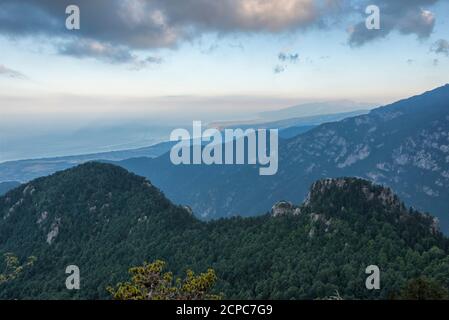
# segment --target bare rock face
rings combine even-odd
[[[440,226],[439,219],[436,217],[435,216],[432,220],[432,222],[430,228],[430,232],[433,234],[438,234],[436,233],[440,232]]]
[[[38,218],[37,223],[39,225],[43,223],[47,218],[48,216],[48,211],[43,211]]]
[[[183,207],[192,217],[193,215],[193,211],[191,207],[187,205],[184,205]]]
[[[56,218],[54,222],[52,224],[49,232],[47,235],[46,242],[50,245],[51,245],[59,234],[59,229],[61,220],[60,218]]]
[[[36,189],[30,184],[29,184],[24,188],[23,193],[24,196],[30,195],[31,196],[35,193]]]
[[[281,202],[278,202],[274,205],[273,206],[271,210],[271,214],[274,218],[275,217],[283,216],[291,214],[295,214],[295,208],[291,202],[283,201],[279,201]]]

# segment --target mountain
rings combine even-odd
[[[323,114],[312,116],[285,119],[276,121],[247,123],[242,122],[239,124],[229,124],[221,123],[212,124],[208,127],[215,127],[223,129],[244,129],[242,130],[251,129],[279,129],[279,138],[288,139],[308,131],[317,126],[324,123],[329,122],[339,121],[346,118],[368,113],[368,110],[357,110],[355,111],[332,114]]]
[[[0,181],[5,181],[14,180],[26,182],[39,177],[46,176],[55,172],[73,167],[84,162],[95,160],[101,160],[118,161],[130,158],[139,157],[147,157],[151,158],[159,156],[169,151],[174,144],[171,142],[163,142],[158,144],[147,147],[134,149],[107,152],[59,157],[11,161],[0,163]]]
[[[20,185],[20,183],[16,181],[6,181],[4,182],[0,182],[0,196],[3,195],[10,190],[15,188]]]
[[[160,156],[169,151],[175,142],[166,141],[147,147],[106,152],[68,156],[10,161],[0,163],[0,182],[14,180],[26,182],[36,178],[48,175],[60,170],[68,169],[82,163],[95,160],[112,161],[118,161],[132,158],[143,157],[154,158]],[[279,129],[279,136],[285,139],[290,138],[303,133],[324,122],[335,121],[343,119],[347,117],[363,114],[367,112],[363,110],[334,114],[324,114],[308,117],[288,119],[272,122],[265,122],[257,124],[254,128],[274,128]],[[226,127],[225,123],[217,123],[209,125],[212,127],[217,127],[222,129]],[[248,128],[252,125],[246,124],[241,128]]]
[[[275,121],[263,118],[257,120],[247,121],[240,121],[216,122],[210,123],[208,127],[216,128],[220,130],[227,128],[232,129],[236,128],[245,129],[251,128],[256,129],[277,129],[281,130],[293,127],[307,127],[319,125],[326,122],[340,121],[345,118],[365,114],[369,112],[369,110],[355,110],[355,111],[336,113],[324,114],[326,113],[310,116],[286,118],[279,120],[275,120]]]
[[[391,187],[408,204],[420,210],[432,212],[439,218],[443,231],[449,234],[449,84],[429,92],[382,107],[373,110],[367,114],[345,119],[341,121],[323,124],[303,134],[279,143],[279,170],[275,176],[260,176],[256,166],[241,165],[227,166],[184,165],[174,166],[167,155],[152,159],[141,158],[125,160],[118,164],[138,174],[150,178],[174,202],[191,206],[198,216],[208,219],[237,215],[254,215],[268,210],[274,202],[283,199],[294,202],[305,198],[308,186],[316,180],[329,177],[356,176]]]
[[[374,105],[367,103],[360,103],[348,100],[336,100],[338,101],[319,102],[307,103],[294,106],[278,110],[263,112],[258,115],[262,118],[271,121],[276,120],[280,120],[292,118],[305,117],[309,117],[321,115],[326,114],[328,115],[341,113],[358,111],[363,110],[367,110],[371,109]]]
[[[71,168],[79,164],[89,161],[97,160],[110,161],[117,161],[140,157],[155,158],[169,151],[175,142],[166,141],[148,147],[133,149],[85,154],[70,156],[10,161],[0,163],[0,181],[4,181],[15,180],[24,182],[51,174],[57,171]],[[325,122],[341,120],[348,117],[366,113],[368,111],[362,110],[356,111],[333,114],[324,114],[308,117],[288,119],[277,121],[259,123],[256,128],[280,129],[278,134],[282,138],[287,139],[308,131],[316,126]],[[209,125],[212,127],[217,127],[222,129],[226,127],[225,123],[217,123]],[[247,128],[252,127],[248,123],[241,126]],[[228,124],[230,128],[233,125]]]
[[[38,259],[32,268],[27,269],[16,279],[0,286],[0,298],[64,299],[79,298],[107,298],[105,287],[123,280],[129,267],[143,262],[163,258],[177,275],[188,267],[199,273],[209,267],[216,269],[218,280],[216,291],[224,293],[226,298],[314,299],[335,294],[335,289],[345,298],[387,298],[402,287],[406,281],[421,275],[426,276],[447,287],[449,275],[448,239],[438,233],[433,217],[406,208],[391,190],[357,178],[324,179],[314,183],[305,202],[300,207],[284,201],[274,205],[271,212],[258,217],[222,219],[211,222],[203,222],[195,218],[189,209],[174,205],[147,180],[111,164],[87,163],[77,167],[29,182],[0,197],[0,253],[13,252],[21,259],[33,255]],[[381,290],[368,291],[365,287],[365,268],[373,263],[381,268]],[[73,263],[81,269],[81,290],[68,291],[65,287],[65,268]]]
[[[294,137],[300,134],[302,134],[314,128],[316,126],[311,126],[313,125],[309,126],[297,126],[285,128],[278,131],[279,137],[283,139],[289,139]]]

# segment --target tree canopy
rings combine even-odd
[[[172,272],[164,272],[166,262],[159,260],[152,263],[144,263],[143,266],[134,267],[129,270],[131,277],[130,281],[118,284],[116,288],[110,287],[107,288],[113,299],[120,300],[191,300],[220,299],[220,295],[209,294],[217,279],[214,269],[208,269],[207,272],[197,275],[191,270],[186,270],[186,276],[184,279],[178,278],[175,279]]]

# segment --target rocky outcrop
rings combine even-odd
[[[292,204],[291,202],[285,201],[280,201],[273,205],[273,206],[271,210],[271,216],[273,217],[277,217],[289,215],[296,215],[300,214],[300,209]]]

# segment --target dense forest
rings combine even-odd
[[[261,216],[249,218],[236,217],[206,222],[196,219],[188,207],[175,206],[155,187],[146,179],[109,164],[89,163],[23,184],[0,198],[0,255],[11,252],[18,256],[18,264],[32,256],[38,259],[12,280],[0,285],[0,299],[32,298],[105,299],[111,297],[106,288],[128,278],[127,270],[146,261],[165,260],[169,269],[181,276],[187,268],[199,273],[214,268],[217,278],[213,293],[228,298],[255,299],[310,299],[323,298],[338,293],[345,299],[368,299],[391,298],[412,280],[423,277],[444,288],[449,287],[449,241],[438,231],[435,219],[428,215],[406,208],[391,190],[357,178],[326,179],[318,181],[311,186],[307,199],[299,207],[284,201],[276,204],[271,212]],[[72,264],[77,265],[81,273],[81,289],[70,291],[65,288],[65,267]],[[381,270],[381,290],[367,290],[365,286],[365,267],[376,264]]]

